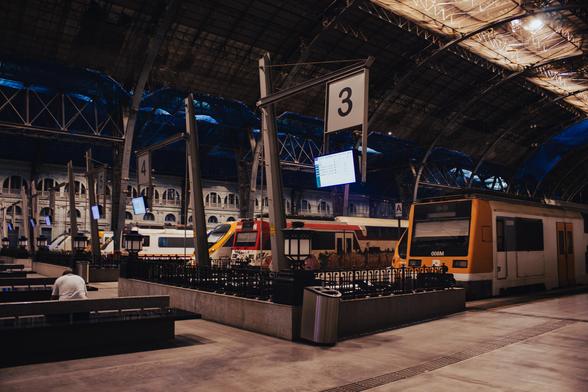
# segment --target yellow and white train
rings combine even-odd
[[[445,265],[459,283],[466,288],[469,298],[478,298],[498,295],[516,288],[529,287],[544,287],[548,289],[588,283],[588,208],[578,205],[547,204],[483,195],[470,195],[434,199],[415,203],[411,208],[409,219],[409,228],[396,248],[394,266],[405,264],[411,267]]]

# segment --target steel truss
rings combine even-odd
[[[16,132],[27,135],[58,135],[98,140],[109,142],[121,142],[124,138],[124,130],[122,118],[122,111],[118,108],[109,108],[94,97],[89,97],[71,93],[45,91],[41,92],[29,87],[18,89],[0,85],[0,131]]]

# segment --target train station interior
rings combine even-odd
[[[0,391],[335,391],[588,391],[588,3],[583,0],[5,0],[0,3]]]

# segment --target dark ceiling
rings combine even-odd
[[[374,120],[369,129],[415,141],[427,147],[441,131],[440,146],[461,150],[475,159],[485,154],[489,162],[514,169],[549,137],[585,116],[584,112],[520,77],[514,77],[477,99],[477,94],[512,73],[460,48],[448,49],[398,83],[420,61],[445,41],[367,0],[303,0],[295,1],[227,0],[222,2],[206,0],[182,0],[176,10],[174,20],[156,60],[147,85],[150,90],[165,86],[211,94],[240,100],[253,108],[259,95],[257,60],[266,52],[270,52],[274,64],[306,63],[365,58],[370,55],[377,58],[370,72],[370,110]],[[108,73],[131,91],[136,82],[144,60],[149,40],[166,8],[167,1],[141,0],[7,0],[0,3],[0,54],[92,68]],[[279,89],[325,73],[344,64],[328,63],[275,68],[274,87]],[[317,88],[283,103],[279,109],[319,116],[324,112],[324,89]],[[577,24],[576,29],[588,34],[586,8],[565,10],[567,18]],[[570,58],[565,65],[583,75],[587,74],[585,56]],[[562,1],[522,1],[526,7],[549,6],[572,2]],[[548,72],[550,65],[529,72]],[[582,50],[588,46],[581,36]]]

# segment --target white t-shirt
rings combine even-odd
[[[77,275],[73,274],[69,274],[58,277],[54,283],[52,294],[54,296],[59,296],[59,300],[82,299],[87,299],[87,295],[86,286],[85,282],[83,278]]]

